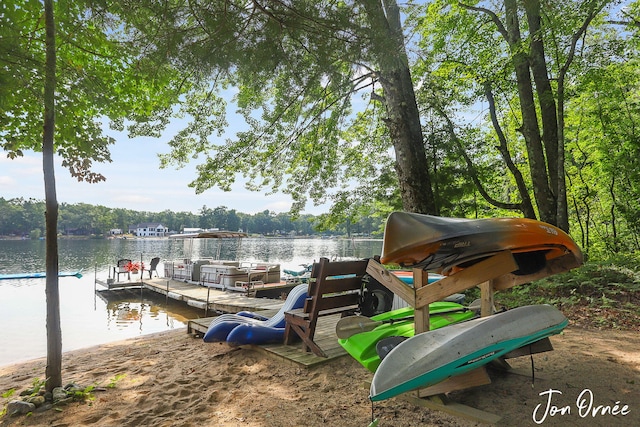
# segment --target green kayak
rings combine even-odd
[[[375,372],[381,361],[376,351],[376,343],[382,339],[394,336],[413,337],[415,332],[413,318],[414,310],[411,306],[379,314],[371,317],[371,321],[382,322],[372,331],[357,333],[345,339],[337,339],[341,346],[355,359],[371,372]],[[435,302],[429,305],[430,315],[429,323],[431,330],[437,329],[455,323],[470,319],[476,316],[475,312],[459,304],[451,302]],[[400,319],[395,321],[392,319]]]

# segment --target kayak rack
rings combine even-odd
[[[434,282],[428,284],[428,273],[420,268],[413,268],[413,287],[405,283],[374,259],[369,260],[366,272],[413,307],[415,311],[415,334],[429,331],[429,304],[443,299],[448,296],[478,286],[481,291],[481,302],[480,315],[484,317],[494,314],[494,292],[508,289],[515,286],[567,271],[580,266],[574,255],[568,254],[548,261],[543,268],[530,274],[518,275],[513,273],[519,269],[511,251],[505,250],[459,271]],[[465,374],[453,377],[432,386],[403,394],[401,398],[415,405],[441,411],[482,423],[494,424],[500,420],[500,416],[448,400],[446,394],[452,392],[489,384],[491,380],[487,372],[486,365]],[[550,340],[546,338],[538,342],[504,356],[493,364],[503,370],[510,371],[511,367],[505,359],[533,354],[553,350]]]

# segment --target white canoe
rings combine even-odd
[[[387,399],[408,391],[433,385],[446,379],[475,369],[511,351],[533,343],[549,336],[560,333],[568,324],[566,317],[554,307],[549,305],[531,305],[513,309],[505,312],[482,318],[472,320],[416,335],[393,348],[383,360],[374,375],[370,390],[370,400],[377,401]]]

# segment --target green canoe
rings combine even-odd
[[[358,333],[347,338],[338,340],[341,346],[355,359],[371,372],[375,372],[381,361],[376,351],[376,343],[382,339],[394,336],[414,337],[414,320],[404,318],[413,316],[414,310],[411,306],[379,314],[371,317],[372,321],[384,322],[371,331]],[[429,323],[431,331],[451,324],[470,319],[476,316],[475,312],[459,304],[451,302],[435,302],[429,305],[430,313]],[[394,322],[390,319],[405,319]]]

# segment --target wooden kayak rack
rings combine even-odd
[[[511,251],[505,250],[468,267],[450,276],[445,277],[433,283],[428,283],[428,272],[418,268],[413,268],[413,288],[405,283],[374,259],[369,260],[366,272],[414,308],[415,326],[415,334],[421,333],[429,330],[429,304],[443,299],[448,296],[478,286],[481,291],[481,303],[480,316],[484,317],[493,314],[495,292],[580,267],[574,256],[570,254],[547,261],[546,266],[533,274],[521,275],[512,274],[519,269]],[[449,401],[446,394],[451,392],[492,383],[484,366],[468,373],[453,377],[432,386],[403,394],[401,398],[416,405],[442,411],[479,422],[494,424],[501,418],[497,415],[457,403]],[[498,360],[496,364],[502,369],[512,369],[504,359],[553,350],[550,341],[546,338],[535,344],[511,353]]]

